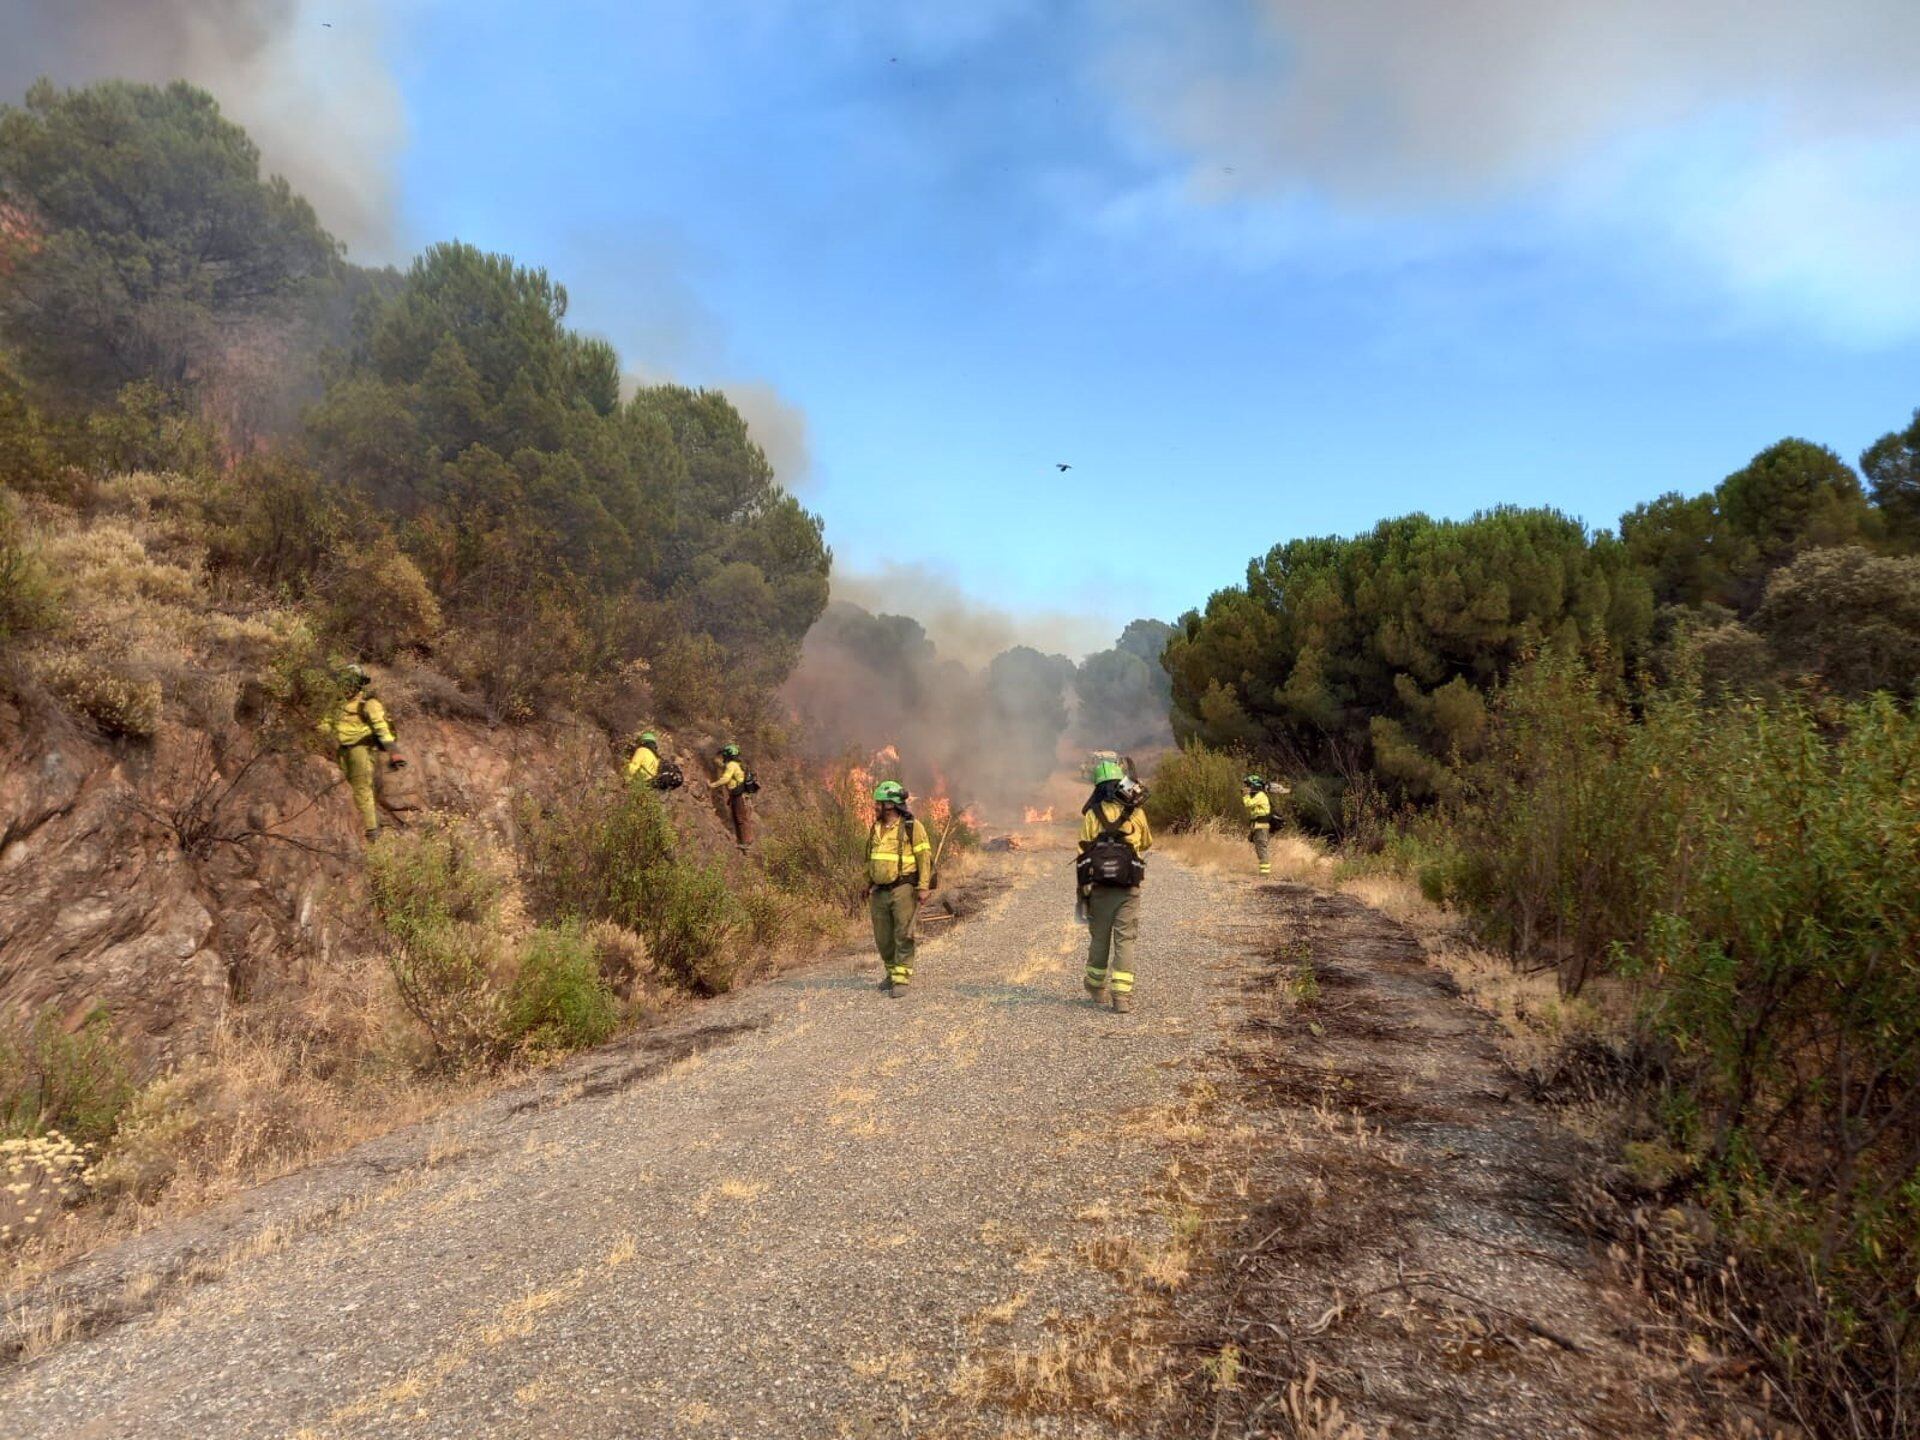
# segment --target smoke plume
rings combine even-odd
[[[937,616],[938,632],[915,616],[871,610],[846,598],[850,590],[884,605],[888,588],[882,579],[834,577],[835,600],[806,638],[801,661],[784,692],[817,759],[896,747],[908,787],[922,794],[936,785],[949,787],[961,802],[980,804],[990,820],[1013,819],[1061,771],[1074,772],[1089,749],[1115,749],[1143,755],[1170,742],[1166,680],[1157,658],[1170,627],[1154,621],[1135,621],[1117,646],[1075,661],[1013,640],[1021,626],[1012,615],[967,604],[948,586],[924,614]],[[894,591],[899,609],[919,598],[901,586]]]
[[[1817,6],[1797,0],[1465,0],[1445,5],[1399,0],[1129,0],[1100,68],[1156,143],[1172,145],[1188,160],[1187,201],[1332,199],[1348,217],[1463,216],[1466,206],[1533,198],[1547,221],[1601,245],[1651,246],[1689,258],[1732,294],[1798,309],[1824,327],[1873,336],[1920,325],[1920,268],[1914,240],[1920,217],[1920,29],[1911,0],[1852,0]]]
[[[381,54],[383,7],[371,0],[330,0],[323,6],[292,0],[0,0],[0,99],[17,104],[35,78],[44,76],[65,87],[113,77],[162,84],[184,78],[207,89],[260,146],[266,171],[281,174],[314,205],[323,225],[353,248],[356,259],[391,260],[397,251],[394,158],[406,137],[398,86]]]

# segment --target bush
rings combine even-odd
[[[763,864],[775,886],[790,895],[821,897],[850,915],[859,911],[866,895],[867,841],[872,813],[871,778],[865,770],[849,762],[835,767],[821,786],[804,785],[770,816],[762,849]]]
[[[57,1131],[78,1143],[97,1146],[111,1136],[133,1094],[130,1059],[104,1011],[96,1011],[78,1030],[69,1032],[54,1010],[48,1008],[29,1025],[0,1028],[0,1137],[34,1137]]]
[[[302,591],[348,538],[349,529],[341,496],[310,469],[279,454],[249,456],[231,481],[215,489],[208,545],[208,562],[214,568],[240,571],[269,586]]]
[[[106,736],[150,740],[158,731],[162,709],[162,690],[158,680],[141,680],[82,656],[68,654],[50,658],[41,667],[41,678],[52,693]]]
[[[603,1043],[619,1027],[619,1003],[601,973],[599,951],[577,923],[555,928],[540,928],[529,938],[505,1002],[506,1034],[535,1052],[562,1053]]]
[[[1182,748],[1163,757],[1151,777],[1146,808],[1149,820],[1156,828],[1175,831],[1199,828],[1214,819],[1232,825],[1244,823],[1245,813],[1241,800],[1247,767],[1244,758],[1234,753],[1210,748],[1191,739]]]
[[[1555,652],[1527,665],[1495,699],[1491,740],[1484,759],[1466,768],[1432,832],[1446,855],[1423,875],[1423,886],[1475,915],[1484,934],[1511,955],[1554,961],[1564,989],[1576,994],[1589,976],[1604,968],[1617,945],[1635,946],[1643,939],[1678,839],[1677,818],[1688,802],[1686,754],[1695,741],[1699,714],[1695,700],[1655,701],[1642,727],[1579,660]]]
[[[370,852],[368,867],[377,914],[394,942],[387,958],[403,1005],[425,1029],[437,1061],[454,1066],[495,1063],[510,1049],[502,996],[494,977],[503,960],[496,926],[501,878],[497,868],[482,860],[468,840],[441,826],[412,835],[389,836]]]
[[[679,840],[658,793],[640,784],[610,789],[583,785],[572,787],[548,807],[523,810],[524,877],[535,911],[553,920],[606,920],[641,934],[656,968],[679,985],[708,995],[731,988],[737,967],[735,941],[750,919],[717,866],[696,857]]]
[[[424,649],[442,629],[441,608],[417,565],[388,537],[383,536],[367,545],[351,545],[336,553],[326,567],[321,586],[325,629],[361,657],[383,662],[391,661],[402,649]]]
[[[10,645],[52,627],[58,612],[54,584],[7,498],[0,494],[0,644]]]
[[[1871,1433],[1904,1433],[1920,1420],[1920,1307],[1910,1281],[1920,1263],[1920,893],[1920,714],[1885,695],[1817,708],[1798,698],[1755,698],[1718,706],[1680,686],[1647,697],[1638,718],[1577,662],[1548,658],[1529,668],[1497,699],[1489,751],[1423,833],[1437,854],[1424,878],[1503,940],[1517,957],[1552,959],[1570,991],[1602,968],[1623,968],[1646,988],[1646,1016],[1672,1055],[1657,1096],[1663,1143],[1686,1158],[1680,1178],[1745,1258],[1737,1303],[1772,1354],[1779,1378],[1808,1412],[1872,1417]]]

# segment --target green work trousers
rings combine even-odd
[[[366,832],[370,837],[377,832],[379,823],[376,796],[374,748],[366,745],[340,746],[339,760]]]
[[[1138,930],[1140,891],[1138,886],[1129,888],[1093,886],[1088,895],[1090,946],[1085,975],[1087,988],[1092,992],[1110,986],[1113,993],[1119,995],[1130,994],[1134,983],[1133,956]]]
[[[1271,825],[1267,823],[1256,822],[1250,828],[1250,837],[1257,861],[1259,874],[1265,875],[1271,874],[1270,847]]]
[[[907,985],[912,978],[915,943],[913,929],[919,903],[914,883],[910,880],[893,886],[875,886],[870,893],[870,910],[876,944],[889,980],[897,987]]]

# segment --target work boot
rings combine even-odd
[[[1091,1002],[1097,1005],[1104,1004],[1107,996],[1107,988],[1105,984],[1097,985],[1090,981],[1083,981],[1084,987]]]
[[[891,976],[886,976],[879,983],[878,988],[882,994],[890,996],[894,989],[894,983]]]
[[[1112,995],[1112,1007],[1115,1013],[1126,1014],[1132,1011],[1132,1001],[1130,993],[1115,991]]]

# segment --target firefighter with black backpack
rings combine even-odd
[[[881,781],[874,789],[875,816],[868,835],[867,890],[876,945],[886,972],[880,988],[894,998],[903,998],[912,977],[915,948],[914,925],[918,909],[933,885],[932,847],[926,826],[907,810],[908,793],[898,781]]]
[[[1117,761],[1101,760],[1093,769],[1094,791],[1083,808],[1077,880],[1087,906],[1090,944],[1084,982],[1089,997],[1097,1004],[1109,994],[1115,1012],[1129,1013],[1134,982],[1133,955],[1138,929],[1140,887],[1145,877],[1144,853],[1153,845],[1149,821],[1138,803],[1138,791]]]

